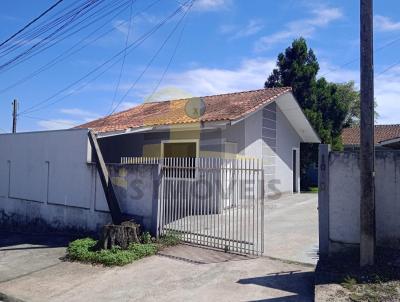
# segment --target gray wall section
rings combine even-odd
[[[267,185],[266,190],[267,194],[270,195],[276,194],[275,190],[275,186],[279,186],[279,182],[277,179],[277,173],[276,169],[277,161],[277,119],[276,104],[274,103],[267,106],[263,108],[262,125],[262,136],[263,142],[262,151],[263,165],[265,176],[265,180]]]
[[[67,232],[96,232],[103,225],[111,221],[103,190],[95,165],[90,162],[87,130],[67,130],[65,131],[54,131],[0,135],[0,225],[16,228],[31,229],[35,228]],[[154,215],[157,208],[158,190],[158,165],[107,165],[123,212],[132,216],[147,229],[154,231]]]
[[[329,158],[329,238],[331,245],[330,252],[334,252],[338,246],[346,245],[359,244],[360,230],[359,226],[360,222],[359,218],[360,214],[360,178],[359,153],[345,152],[331,152]],[[377,241],[379,245],[387,246],[399,248],[400,246],[400,151],[376,151],[376,219]]]
[[[98,139],[99,145],[101,149],[105,162],[110,163],[120,163],[121,157],[129,156],[134,157],[141,157],[143,152],[142,148],[144,139],[144,135],[140,133],[135,133],[137,134],[121,135],[115,136]]]
[[[276,152],[277,156],[276,161],[276,178],[280,183],[276,186],[280,192],[293,192],[293,166],[292,153],[293,148],[297,148],[297,171],[299,171],[299,160],[300,144],[302,140],[296,131],[292,126],[280,109],[277,107],[276,115],[277,119],[276,140]],[[297,188],[301,187],[300,186],[300,173],[297,174]]]
[[[197,130],[191,131],[166,131],[160,132],[138,133],[119,135],[101,138],[99,140],[99,144],[103,154],[104,158],[107,163],[120,163],[122,157],[161,157],[161,141],[174,140],[199,139],[200,143],[200,152],[202,157],[211,157],[223,151],[223,145],[221,142],[221,130],[217,129],[212,131],[208,130],[204,131]]]

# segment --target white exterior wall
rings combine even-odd
[[[97,167],[90,162],[91,149],[89,143],[86,129],[74,130],[50,131],[0,135],[0,225],[25,228],[27,225],[31,228],[72,232],[95,232],[105,224],[111,222],[108,207],[97,171]],[[140,219],[139,223],[148,229],[152,228],[154,203],[157,199],[157,166],[150,166],[138,165],[126,167],[117,165],[108,167],[120,205],[122,211]]]
[[[237,153],[242,156],[262,159],[262,139],[261,135],[262,123],[262,110],[260,110],[251,115],[244,119],[232,125],[228,126],[222,131],[222,135],[221,142],[228,142],[237,144]]]
[[[228,127],[222,133],[222,138],[230,142],[236,142],[238,145],[238,153],[243,156],[259,158],[263,160],[263,164],[265,173],[265,180],[267,183],[266,193],[270,195],[281,193],[293,192],[292,149],[297,147],[297,171],[299,171],[300,145],[301,141],[300,137],[277,105],[273,103],[260,110],[238,123]],[[297,182],[297,188],[300,188],[300,173],[298,173]]]
[[[277,155],[276,160],[276,177],[279,183],[275,186],[283,193],[288,192],[293,192],[293,184],[292,153],[293,148],[297,148],[297,171],[299,172],[299,162],[300,148],[301,138],[294,129],[289,122],[277,105],[276,116],[277,121],[276,136],[276,151]],[[300,188],[300,174],[301,173],[297,173],[297,188]]]
[[[360,178],[359,153],[351,152],[331,152],[329,156],[329,239],[332,245],[331,250],[333,253],[338,246],[335,244],[358,244],[360,236]],[[376,197],[376,223],[377,241],[379,245],[388,246],[400,248],[400,151],[376,151],[375,159],[376,175],[375,179]]]
[[[273,195],[279,193],[293,193],[292,149],[297,147],[297,188],[300,188],[300,165],[299,161],[300,157],[300,148],[301,138],[297,133],[278,106],[273,103],[260,110],[238,123],[228,127],[222,133],[222,139],[231,142],[236,142],[238,145],[238,153],[243,156],[259,158],[263,160],[265,176],[265,180],[267,184],[266,191],[267,195]]]

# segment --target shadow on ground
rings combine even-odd
[[[73,237],[69,236],[53,234],[38,234],[18,233],[2,232],[0,229],[0,251],[25,250],[41,249],[48,248],[65,247],[68,245],[69,241],[73,239]]]
[[[233,253],[225,253],[218,250],[206,247],[190,245],[188,244],[181,244],[181,245],[168,248],[161,251],[157,254],[160,256],[183,261],[195,264],[204,264],[219,263],[233,261],[240,261],[254,259],[254,257],[247,256]]]
[[[288,271],[273,274],[269,274],[264,276],[244,279],[240,279],[238,282],[240,284],[252,284],[280,290],[295,294],[292,296],[288,296],[284,297],[267,299],[263,300],[256,300],[260,301],[309,301],[309,297],[313,296],[314,286],[313,288],[314,280],[314,272]]]

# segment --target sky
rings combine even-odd
[[[123,110],[144,102],[192,96],[201,96],[262,88],[267,77],[275,66],[277,55],[290,45],[294,38],[304,37],[317,56],[320,66],[319,76],[338,83],[352,81],[359,87],[359,1],[269,0],[197,0],[188,11],[186,0],[127,0],[121,10],[102,15],[91,25],[64,39],[57,39],[55,45],[17,65],[0,71],[0,132],[10,132],[12,121],[12,100],[16,98],[19,102],[18,132],[69,128],[106,115]],[[396,0],[375,1],[374,13],[375,79],[375,95],[378,106],[379,124],[400,123],[400,103],[397,98],[400,93],[400,2]],[[0,1],[0,42],[5,40],[53,4],[55,0],[28,1],[24,0]],[[65,13],[69,6],[86,0],[65,0],[41,20],[45,21],[54,15]],[[35,40],[19,40],[12,43],[14,47],[21,49],[35,45]],[[99,12],[113,4],[124,0],[103,0],[98,7]],[[62,59],[57,63],[39,73],[38,69],[58,58]],[[0,66],[17,53],[2,56],[0,47]],[[183,4],[185,8],[173,18],[165,19]]]

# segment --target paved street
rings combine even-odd
[[[158,255],[140,260],[124,267],[109,268],[62,261],[68,239],[56,235],[38,236],[28,236],[4,233],[0,235],[0,292],[25,301],[206,301],[313,301],[313,266],[272,259],[270,257],[307,263],[316,263],[317,234],[316,195],[302,194],[284,196],[278,200],[267,202],[265,210],[266,223],[265,246],[265,257],[249,257],[221,252],[204,248],[182,245],[164,250]]]
[[[5,270],[8,276],[0,284],[0,292],[25,301],[97,301],[246,301],[313,301],[313,268],[264,258],[252,258],[184,245],[178,246],[164,251],[159,255],[143,259],[124,267],[109,268],[62,261],[59,257],[61,255],[59,247],[48,247],[36,245],[19,245],[7,246],[1,245],[0,257],[2,261],[0,276]],[[5,262],[24,265],[14,265],[12,275]],[[24,253],[15,252],[23,248]],[[46,250],[46,257],[43,257],[43,250]]]

